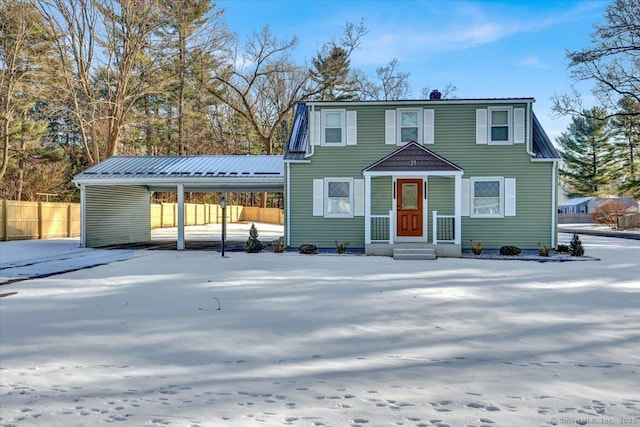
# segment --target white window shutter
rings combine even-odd
[[[487,109],[476,109],[476,144],[487,144],[488,134],[487,125],[488,117],[488,113]]]
[[[364,179],[354,179],[354,216],[364,216],[364,204],[365,206],[364,200],[365,196],[364,183]]]
[[[394,145],[396,144],[396,110],[385,110],[385,144],[389,144]]]
[[[324,179],[313,179],[313,216],[324,216]]]
[[[514,143],[518,144],[519,143],[525,143],[525,108],[515,108],[514,111]]]
[[[321,145],[321,112],[317,111],[316,110],[313,114],[313,145]]]
[[[516,178],[505,178],[504,182],[505,190],[505,209],[504,216],[516,216]]]
[[[461,216],[470,216],[470,179],[461,179]]]
[[[346,145],[357,145],[357,111],[347,111],[346,116],[346,125],[347,129],[346,134],[347,136]]]
[[[434,114],[435,110],[431,109],[425,109],[423,112],[423,128],[424,126],[423,132],[424,144],[434,144],[435,140],[434,139]]]

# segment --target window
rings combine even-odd
[[[322,145],[345,145],[345,136],[344,132],[345,126],[345,110],[323,110],[322,115]]]
[[[476,217],[503,217],[503,178],[472,178],[471,183],[471,195],[472,209],[471,216]]]
[[[421,142],[421,110],[417,109],[407,110],[409,109],[398,109],[398,133],[399,131],[398,137],[399,145],[403,145],[412,141]]]
[[[352,216],[352,180],[342,179],[325,179],[326,187],[326,216],[341,217],[348,216]]]
[[[488,108],[489,118],[489,144],[511,144],[511,120],[512,112],[511,108]]]

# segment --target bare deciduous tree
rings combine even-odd
[[[2,146],[2,158],[0,168],[0,181],[4,178],[12,157],[18,155],[28,147],[28,143],[37,144],[42,135],[41,129],[46,123],[40,123],[28,117],[29,111],[48,89],[55,74],[55,68],[51,60],[52,50],[52,42],[45,30],[43,17],[32,3],[15,0],[9,0],[0,4],[0,135]]]
[[[84,154],[89,164],[95,164],[101,160],[100,149],[96,128],[98,118],[98,100],[99,96],[92,81],[92,73],[95,67],[98,30],[98,14],[93,2],[89,0],[39,0],[39,7],[49,23],[48,29],[56,43],[62,85],[60,89],[65,95],[67,105],[75,119],[83,145]]]
[[[107,64],[102,73],[104,95],[102,99],[104,103],[106,128],[106,144],[105,156],[109,157],[117,153],[121,135],[134,104],[146,93],[153,90],[151,84],[158,70],[156,62],[158,55],[148,55],[153,43],[152,38],[159,30],[163,22],[158,2],[154,0],[95,0],[97,8],[104,19],[105,37],[102,42],[105,46],[107,57]]]
[[[359,70],[355,72],[359,95],[360,100],[373,100],[380,101],[406,99],[410,96],[410,87],[408,79],[411,73],[404,73],[399,70],[399,61],[394,58],[385,66],[376,68],[376,75],[372,78],[367,77],[365,73]]]
[[[567,52],[572,78],[577,82],[591,82],[595,84],[593,91],[608,115],[602,119],[618,115],[635,114],[622,112],[616,108],[620,99],[627,97],[640,103],[640,0],[616,0],[605,8],[605,23],[596,25],[591,37],[592,45],[581,50]],[[575,91],[568,95],[556,95],[553,99],[555,113],[562,115],[577,115],[582,111],[579,94]]]

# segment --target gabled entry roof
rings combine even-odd
[[[462,173],[463,169],[414,141],[412,141],[407,144],[397,149],[388,155],[362,170],[365,172],[411,171],[422,172],[451,172],[458,171]]]
[[[226,156],[130,156],[124,157],[114,156],[74,176],[74,183],[89,185],[147,185],[151,191],[174,191],[178,184],[184,184],[184,191],[236,191],[257,192],[261,191],[276,192],[284,191],[284,163],[281,156],[271,155],[255,155],[249,156],[230,155]]]

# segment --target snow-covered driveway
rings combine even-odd
[[[251,426],[255,425],[338,426],[459,426],[615,425],[640,425],[640,241],[592,237],[583,237],[588,254],[602,261],[551,263],[443,258],[436,261],[395,261],[389,258],[359,256],[231,253],[224,259],[212,252],[136,251],[130,259],[90,269],[2,286],[0,292],[18,292],[0,299],[0,425],[92,426],[106,424],[129,426]]]

